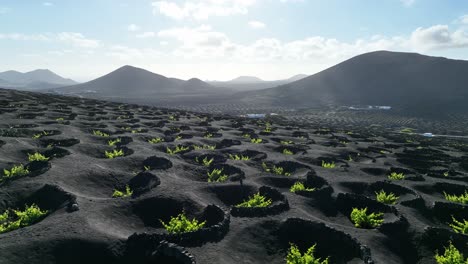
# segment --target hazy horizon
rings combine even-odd
[[[2,59],[0,71],[14,70],[24,72],[39,69],[48,69],[64,77],[83,82],[102,76],[124,65],[131,65],[172,78],[226,81],[241,76],[254,76],[264,80],[286,79],[297,74],[313,74],[359,54],[377,50],[416,52],[427,55],[468,60],[468,2],[455,1],[387,0],[378,2],[353,0],[344,2],[336,0],[324,2],[305,0],[197,0],[175,1],[114,1],[107,0],[70,2],[49,1],[24,2],[8,0],[0,2],[0,52]]]

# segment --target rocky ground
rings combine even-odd
[[[460,196],[467,191],[468,173],[468,142],[461,139],[426,138],[410,133],[395,134],[379,128],[373,129],[358,124],[341,128],[323,124],[292,123],[263,120],[250,120],[225,116],[154,108],[142,106],[6,90],[0,91],[0,227],[2,223],[1,214],[10,209],[22,210],[33,204],[47,212],[30,225],[0,234],[0,263],[286,263],[285,258],[292,242],[303,252],[316,243],[316,256],[329,259],[331,263],[434,263],[435,251],[443,252],[450,242],[468,256],[468,236],[454,232],[450,226],[453,217],[459,220],[468,219],[468,205],[461,203],[448,201],[443,193]],[[189,217],[205,221],[205,226],[197,231],[181,234],[168,234],[159,220],[166,222],[182,212]],[[351,220],[350,215],[353,208],[368,208],[369,212],[383,213],[383,223],[375,228],[357,228]],[[239,208],[235,206],[258,192],[273,202],[265,208]],[[399,196],[395,204],[385,204],[376,200],[376,192],[383,191]],[[6,171],[22,164],[27,173],[8,178]],[[209,174],[216,169],[221,170],[226,181],[209,181]],[[125,191],[127,186],[134,192],[129,197],[113,197],[115,190]],[[314,191],[289,191],[297,181]],[[30,154],[40,153],[48,160],[30,161]],[[106,156],[106,152],[122,155],[111,159]],[[403,180],[390,179],[388,175],[401,175]]]

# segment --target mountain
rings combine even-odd
[[[379,105],[392,106],[393,108],[420,111],[461,110],[468,111],[468,61],[447,59],[448,58],[426,56],[421,54],[383,51],[379,51],[359,55],[316,74],[291,83],[268,89],[239,93],[235,100],[246,103],[278,105],[297,107],[342,106],[359,105]]]
[[[54,89],[54,91],[61,93],[74,94],[93,94],[97,97],[118,98],[154,98],[156,99],[162,95],[167,95],[201,93],[217,89],[199,79],[193,78],[187,81],[174,78],[170,78],[142,69],[127,65],[103,76],[88,82],[76,85]]]
[[[298,74],[296,75],[295,75],[286,80],[286,81],[291,82],[292,82],[308,77],[308,75],[304,74]]]
[[[0,72],[0,85],[3,87],[24,89],[31,90],[60,87],[60,86],[71,85],[76,84],[76,82],[70,79],[67,79],[60,76],[47,69],[38,69],[30,72],[22,73],[17,71],[9,70],[11,71]]]
[[[291,78],[281,80],[269,81],[265,81],[257,77],[251,76],[241,76],[229,81],[221,82],[223,81],[213,81],[207,82],[214,86],[233,89],[240,91],[252,90],[256,90],[261,89],[270,88],[285,84],[296,81],[303,78],[309,76],[304,74],[300,74],[292,76]]]
[[[234,83],[249,83],[264,82],[263,80],[257,77],[251,76],[240,76],[234,79],[229,81],[229,82]]]

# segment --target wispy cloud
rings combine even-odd
[[[84,35],[80,33],[70,32],[62,32],[57,35],[57,39],[63,42],[68,43],[76,47],[85,48],[96,48],[100,46],[100,44],[99,40],[91,39],[84,37]]]
[[[156,36],[156,33],[155,32],[147,31],[148,32],[144,32],[140,34],[138,34],[135,36],[138,38],[151,38]]]
[[[43,2],[42,5],[47,7],[54,6],[54,3],[50,2]]]
[[[126,27],[127,30],[133,32],[141,30],[139,29],[141,28],[137,25],[135,24],[131,24]]]
[[[171,1],[157,1],[152,3],[153,9],[153,14],[161,14],[170,18],[178,20],[189,18],[197,20],[205,20],[213,16],[227,16],[241,14],[247,14],[249,8],[256,3],[256,0],[193,0],[189,1],[186,1],[182,4],[175,3]]]
[[[249,21],[248,24],[251,28],[258,29],[262,29],[266,27],[266,24],[262,22],[258,21]]]

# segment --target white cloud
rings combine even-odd
[[[284,3],[295,2],[305,2],[305,0],[280,0],[280,2]]]
[[[188,18],[192,18],[198,20],[205,20],[213,16],[227,16],[241,14],[248,14],[248,8],[255,4],[256,0],[189,0],[191,1],[186,1],[182,4],[178,4],[171,1],[157,1],[152,3],[153,9],[153,14],[160,14],[178,20]]]
[[[135,24],[131,24],[126,27],[127,30],[132,32],[139,31],[140,29],[140,27]]]
[[[110,47],[106,53],[106,55],[117,59],[125,61],[136,60],[149,59],[153,59],[161,57],[162,53],[156,50],[152,49],[138,49],[125,46],[121,45],[114,45]]]
[[[71,45],[82,48],[96,48],[100,46],[100,42],[98,40],[85,38],[81,33],[69,32],[62,32],[57,35],[57,39],[60,41],[71,44]]]
[[[437,25],[427,28],[417,28],[411,35],[411,42],[413,46],[418,48],[422,50],[445,49],[452,48],[459,48],[468,47],[468,33],[460,29],[450,33],[449,28],[447,25]]]
[[[50,36],[43,34],[25,34],[19,33],[1,34],[0,32],[0,39],[13,40],[32,41],[46,41],[51,40]]]
[[[416,1],[417,0],[400,0],[400,2],[402,2],[404,6],[409,7],[413,5]]]
[[[43,2],[42,5],[45,6],[50,7],[48,6],[52,6],[55,5],[51,2]]]
[[[258,29],[262,29],[266,27],[266,26],[263,22],[257,21],[252,21],[248,22],[248,24],[251,28]]]
[[[460,17],[460,22],[463,24],[468,24],[468,15],[465,15]]]
[[[139,38],[151,38],[156,36],[155,32],[147,31],[149,32],[144,32],[140,34],[137,34],[136,37]]]

